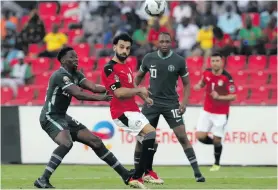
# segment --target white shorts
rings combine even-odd
[[[216,114],[210,113],[206,111],[202,110],[202,111],[200,114],[200,116],[197,125],[197,131],[202,132],[212,132],[213,135],[219,137],[223,138],[225,134],[225,128],[227,124],[228,119],[228,115],[226,114]]]
[[[128,112],[124,112],[124,114],[118,118],[113,120],[115,124],[130,134],[134,136],[137,136],[146,125],[150,123],[149,122],[147,118],[140,112],[136,112],[126,111]]]

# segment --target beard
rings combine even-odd
[[[124,56],[119,54],[116,52],[116,57],[122,62],[126,60],[128,56]]]

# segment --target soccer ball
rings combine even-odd
[[[146,0],[145,3],[145,11],[148,15],[153,16],[159,16],[163,14],[165,10],[166,6],[166,0]]]

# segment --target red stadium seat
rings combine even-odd
[[[88,57],[90,53],[90,48],[89,44],[85,43],[81,43],[83,44],[78,44],[73,46],[73,47],[76,52],[79,58],[80,57]]]
[[[48,16],[56,15],[57,8],[57,4],[53,2],[40,2],[38,6],[39,12],[39,14],[40,16],[45,15],[50,15]]]
[[[84,34],[84,31],[82,30],[78,29],[76,30],[70,30],[68,33],[69,43],[73,43],[75,38],[75,37],[80,36]]]
[[[189,104],[197,104],[199,105],[203,103],[205,98],[205,90],[203,89],[199,90],[201,91],[196,91],[193,89],[192,88],[190,93],[189,100]],[[183,94],[182,90],[178,91],[181,93],[179,95],[181,99],[183,95]]]
[[[23,98],[21,99],[17,99],[11,100],[5,103],[5,105],[25,105],[32,99],[28,98]]]
[[[4,104],[9,101],[13,99],[13,92],[11,88],[5,87],[1,87],[1,105]]]
[[[93,70],[94,65],[95,61],[95,57],[89,57],[91,58],[87,57],[79,57],[78,67],[83,70],[86,71]]]
[[[237,55],[239,56],[228,56],[227,59],[227,66],[226,66],[228,70],[231,70],[236,71],[245,69],[246,63],[246,57],[241,55]]]
[[[25,24],[27,24],[30,18],[30,16],[28,15],[24,15],[26,16],[22,16],[20,20],[20,24],[19,31],[20,31],[24,28]]]
[[[251,55],[250,57],[249,55],[248,64],[248,69],[251,70],[256,70],[256,71],[260,70],[264,70],[266,67],[267,61],[267,57],[263,55]]]
[[[110,61],[111,57],[100,57],[98,61],[97,68],[98,70],[102,70],[106,64]]]
[[[44,105],[45,101],[46,100],[42,99],[40,100],[32,100],[27,102],[27,105],[31,106],[40,105]]]
[[[245,27],[246,23],[246,18],[248,14],[251,18],[253,26],[259,26],[260,24],[260,14],[258,13],[246,13],[242,14],[242,22]]]
[[[63,28],[67,28],[68,29],[70,24],[77,23],[79,23],[79,20],[77,16],[72,16],[74,17],[65,18],[63,21]]]
[[[95,71],[93,72],[86,72],[85,75],[86,78],[94,83],[100,83],[100,78],[101,72],[99,71]]]
[[[33,55],[37,55],[45,50],[45,45],[33,44],[29,44],[28,49],[29,54],[30,56]]]
[[[268,84],[275,85],[277,86],[277,73],[273,73],[271,74],[270,83]]]
[[[256,86],[266,85],[267,83],[268,78],[268,74],[266,74],[266,73],[262,71],[257,71],[259,72],[252,72],[250,73],[250,77],[249,84],[258,85]]]
[[[20,87],[19,86],[18,91],[17,99],[22,99],[29,98],[30,100],[33,99],[35,94],[34,93],[34,88],[27,86],[22,86],[24,87]]]
[[[186,59],[186,62],[189,72],[197,70],[202,70],[202,67],[204,63],[204,61],[203,57],[190,57]]]
[[[262,87],[256,88],[251,88],[251,96],[248,101],[245,101],[248,103],[253,104],[251,103],[255,104],[259,104],[264,102],[264,101],[269,99],[269,92],[266,88]]]
[[[237,98],[235,102],[234,100],[234,103],[239,104],[243,102],[247,99],[249,91],[249,89],[242,86],[238,86],[237,89]]]
[[[52,28],[54,24],[59,25],[61,24],[61,18],[58,16],[45,16],[40,18],[43,20],[46,31],[47,32],[51,32],[52,30]]]
[[[45,101],[47,89],[46,85],[45,87],[39,88],[37,89],[38,93],[36,99],[36,100],[40,100],[43,101],[41,100]]]
[[[34,74],[38,74],[43,72],[49,70],[50,66],[50,61],[52,61],[48,58],[40,58],[36,59],[31,62],[32,70]]]
[[[277,68],[278,56],[274,55],[273,55],[269,57],[269,61],[268,70],[272,70],[277,71]]]
[[[131,56],[127,58],[126,63],[129,64],[132,70],[132,71],[136,71],[137,69],[137,58],[135,56]]]
[[[52,72],[44,72],[35,76],[35,84],[40,85],[48,85],[48,82],[52,74]]]
[[[69,10],[74,8],[78,8],[79,6],[78,2],[68,2],[70,3],[66,2],[64,2],[61,4],[61,8],[60,12],[61,16],[64,16],[64,13]]]
[[[248,72],[242,71],[239,71],[235,72],[231,72],[231,74],[235,83],[235,85],[240,86],[246,85],[248,80]]]

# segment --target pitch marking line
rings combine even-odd
[[[220,177],[206,177],[206,179],[224,179],[222,178],[231,179],[277,179],[277,176],[247,176],[237,177],[224,176]],[[66,177],[62,178],[56,178],[54,179],[71,180],[98,180],[103,178],[108,179],[119,179],[119,177],[85,177],[80,178],[76,177]],[[2,177],[2,180],[29,180],[34,178],[16,178]],[[193,177],[161,177],[164,179],[193,179]]]

